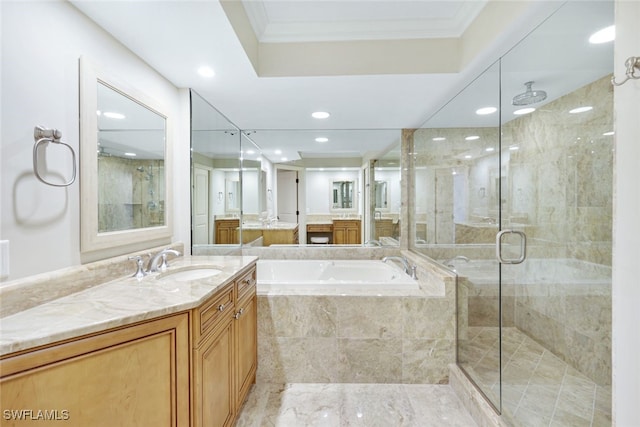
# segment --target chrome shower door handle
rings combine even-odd
[[[526,258],[526,235],[524,232],[516,230],[505,229],[496,234],[496,256],[499,262],[503,264],[519,264],[523,262]],[[520,236],[520,256],[515,259],[507,259],[503,258],[502,253],[502,237],[508,234],[515,234]]]

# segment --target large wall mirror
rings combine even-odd
[[[371,196],[372,204],[371,227],[372,241],[383,246],[396,246],[400,244],[401,188],[401,151],[400,142],[391,147],[388,151],[373,162],[372,172],[373,171]]]
[[[83,253],[139,243],[159,244],[171,238],[170,213],[171,202],[168,182],[171,168],[167,155],[170,142],[170,123],[166,108],[145,94],[101,70],[83,56],[80,60],[81,72],[81,215],[81,249]]]
[[[240,245],[240,219],[243,199],[241,165],[240,130],[235,126],[195,91],[191,91],[191,150],[192,172],[192,237],[193,253],[197,253],[198,249],[210,245]]]

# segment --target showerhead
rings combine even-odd
[[[541,90],[532,90],[533,81],[525,82],[526,91],[513,97],[512,101],[512,105],[517,106],[522,106],[529,105],[546,100],[547,96],[546,92]]]

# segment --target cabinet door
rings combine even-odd
[[[214,332],[205,340],[201,346],[194,351],[194,427],[221,427],[231,425],[234,419],[235,404],[233,383],[234,379],[233,374],[233,339],[234,323],[228,320],[223,326]]]
[[[0,404],[3,411],[2,425],[13,426],[47,425],[82,426],[189,426],[189,349],[188,314],[181,314],[83,338],[3,359],[0,364],[2,374]]]
[[[346,239],[348,244],[360,244],[361,241],[360,236],[360,228],[357,226],[352,226],[346,229]]]
[[[239,308],[236,314],[236,322],[237,350],[237,388],[238,386],[237,406],[240,407],[253,383],[255,382],[255,375],[257,364],[257,298],[254,291],[251,297],[238,304]]]
[[[338,227],[334,226],[333,235],[333,243],[336,244],[346,244],[347,242],[347,237],[346,228],[342,227]]]

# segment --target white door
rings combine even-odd
[[[298,223],[298,180],[297,171],[283,170],[277,170],[277,205],[278,219],[283,222]]]
[[[210,221],[209,180],[209,170],[194,165],[193,214],[193,226],[192,245],[213,243],[210,239]]]

